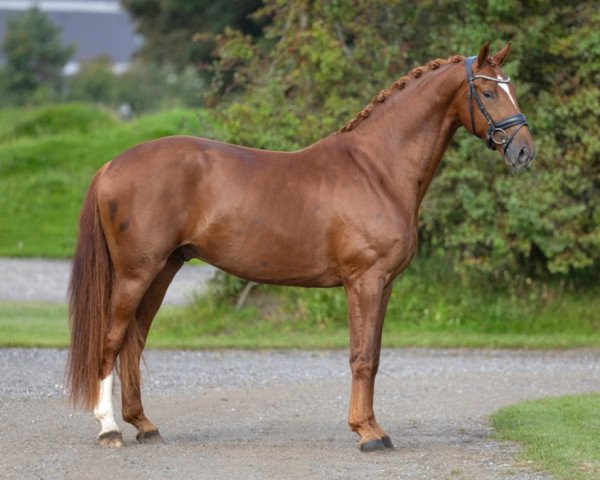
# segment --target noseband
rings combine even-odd
[[[510,79],[507,75],[506,79],[495,78],[483,75],[473,75],[472,70],[472,63],[477,57],[473,56],[466,59],[466,72],[468,88],[468,100],[472,131],[475,135],[475,126],[472,101],[474,97],[476,104],[489,126],[486,138],[488,148],[495,150],[498,145],[504,145],[504,152],[506,150],[514,138],[516,134],[523,126],[527,125],[527,120],[525,115],[520,113],[507,117],[495,123],[491,119],[481,100],[473,83],[475,79],[483,79],[500,83],[509,83]],[[519,126],[510,137],[505,130],[514,126]]]

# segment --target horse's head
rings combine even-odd
[[[466,58],[466,85],[459,95],[458,109],[460,122],[472,133],[485,140],[489,148],[497,150],[502,154],[512,171],[530,165],[535,155],[535,147],[527,123],[526,117],[521,113],[515,98],[515,90],[508,76],[503,73],[500,68],[504,63],[511,49],[511,43],[490,58],[489,53],[489,41],[482,46],[478,56]]]

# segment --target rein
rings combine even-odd
[[[484,75],[473,75],[472,70],[472,63],[477,57],[473,56],[466,59],[466,72],[468,87],[468,100],[471,123],[472,132],[475,133],[475,126],[472,100],[474,99],[477,106],[489,126],[486,137],[488,148],[495,150],[497,145],[504,145],[504,152],[507,149],[517,133],[523,126],[527,125],[527,120],[525,115],[520,113],[507,117],[495,123],[491,119],[476,90],[473,83],[477,79],[483,79],[500,83],[509,83],[511,79],[507,76],[505,80]],[[514,126],[519,126],[510,137],[505,130]]]

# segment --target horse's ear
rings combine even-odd
[[[486,41],[482,46],[479,53],[477,60],[477,66],[480,68],[487,59],[489,55],[489,48],[490,42]]]
[[[505,62],[511,50],[511,42],[507,42],[509,43],[501,50],[493,56],[493,58],[497,64],[501,67]]]

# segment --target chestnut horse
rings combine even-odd
[[[456,130],[462,126],[500,152],[512,170],[531,164],[535,150],[525,117],[519,110],[509,78],[500,70],[510,50],[510,44],[491,57],[487,42],[476,57],[454,56],[429,62],[376,95],[368,106],[339,131],[297,152],[263,151],[196,137],[174,136],[137,145],[101,167],[92,182],[82,207],[77,246],[69,288],[71,341],[67,370],[73,403],[93,410],[102,427],[97,441],[103,445],[120,446],[124,443],[112,407],[113,373],[117,361],[122,390],[122,418],[136,427],[138,442],[162,441],[156,426],[144,415],[140,391],[140,359],[151,323],[175,274],[185,261],[196,257],[236,276],[262,283],[310,287],[344,287],[347,298],[350,335],[352,381],[348,425],[360,436],[359,447],[364,451],[394,448],[388,434],[376,421],[373,408],[374,382],[378,367],[384,317],[394,278],[407,267],[417,249],[418,210],[440,160]]]

